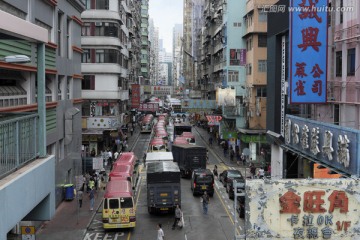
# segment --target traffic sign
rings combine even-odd
[[[21,226],[21,228],[22,240],[33,240],[37,239],[35,237],[35,227],[33,226]]]

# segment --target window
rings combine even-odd
[[[267,35],[265,34],[259,34],[258,37],[258,47],[267,47]]]
[[[63,17],[63,13],[59,11],[58,13],[57,30],[58,30],[57,37],[58,35],[57,44],[58,56],[62,56],[62,32],[63,26],[62,21]]]
[[[63,160],[64,160],[64,139],[61,139],[58,144],[58,156],[59,162]]]
[[[267,97],[267,88],[265,87],[259,87],[255,90],[257,91],[256,93],[256,97]]]
[[[109,199],[109,208],[112,209],[116,209],[120,208],[119,201],[118,199]]]
[[[247,63],[246,69],[246,73],[247,75],[251,75],[252,73],[252,65],[250,62],[248,65]]]
[[[354,76],[355,74],[355,48],[351,48],[353,49],[348,49],[347,62],[347,76]]]
[[[246,47],[247,51],[250,51],[252,48],[253,47],[252,42],[252,37],[249,37],[247,40]]]
[[[340,105],[338,104],[334,104],[334,125],[339,125],[340,119]]]
[[[89,23],[84,23],[82,27],[82,36],[91,36],[90,27],[91,24]]]
[[[100,9],[109,10],[109,0],[97,0],[96,3],[96,9]]]
[[[237,71],[230,71],[229,69],[228,74],[228,82],[238,82],[239,74],[239,72]]]
[[[343,23],[343,11],[340,10],[339,12],[340,16],[340,24]],[[344,8],[343,7],[343,0],[340,0],[340,9]]]
[[[342,75],[342,51],[338,51],[337,53],[336,51],[336,75],[337,77],[341,77]]]
[[[266,72],[267,70],[267,60],[258,60],[258,72]]]
[[[121,204],[121,208],[133,208],[133,201],[131,197],[127,197],[125,198],[121,198],[120,200]]]
[[[258,21],[261,22],[267,22],[267,12],[266,12],[262,10],[260,10],[258,14],[259,14],[258,17]]]
[[[82,81],[82,90],[95,90],[95,75],[84,75]]]
[[[93,0],[82,0],[85,1],[85,8],[87,9],[91,9],[91,1]]]
[[[69,59],[71,59],[72,55],[71,57],[72,52],[71,35],[71,21],[73,21],[69,18],[67,18],[67,31],[66,35],[67,39],[67,47],[66,45],[67,57]]]
[[[48,30],[48,38],[51,43],[52,37],[51,39],[52,27],[44,23],[37,19],[35,19],[35,24]]]
[[[90,49],[83,49],[82,58],[82,63],[89,63],[91,62],[90,53]]]

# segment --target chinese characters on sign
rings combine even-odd
[[[360,182],[356,179],[272,179],[268,181],[258,180],[247,181],[246,188],[246,213],[245,226],[247,226],[246,239],[332,239],[336,240],[349,239],[360,239],[360,224],[359,220],[360,198]],[[313,126],[309,126],[310,132]]]
[[[131,87],[131,94],[132,92],[131,99],[131,107],[134,108],[138,108],[140,104],[140,85],[138,84],[132,84]]]
[[[328,0],[292,0],[292,7],[297,7],[301,11],[292,11],[290,15],[291,19],[290,35],[291,37],[290,82],[290,99],[291,103],[322,103],[326,102],[326,90],[327,70],[326,66],[327,58],[327,13],[323,10],[328,4]]]
[[[285,121],[285,132],[284,137],[285,141],[285,145],[306,156],[313,159],[317,162],[321,162],[330,167],[334,167],[349,174],[358,176],[360,174],[357,159],[357,152],[359,151],[357,141],[360,137],[360,131],[353,129],[347,129],[334,125],[323,124],[319,122],[290,115],[287,115]]]
[[[351,228],[351,221],[348,221],[345,214],[349,212],[349,200],[345,191],[341,191],[333,190],[327,199],[328,203],[328,208],[325,208],[325,198],[324,200],[325,191],[321,190],[304,192],[303,199],[297,194],[289,190],[279,198],[280,210],[280,214],[291,214],[287,220],[293,228],[293,235],[294,239],[304,239],[305,237],[310,239],[322,237],[324,239],[330,239],[333,232],[332,226],[336,225],[336,231],[340,232],[343,231],[347,232],[350,226]],[[334,225],[332,214],[338,209],[338,213],[343,214],[343,221],[337,220]],[[298,215],[303,212],[302,217]]]

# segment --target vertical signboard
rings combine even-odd
[[[328,0],[291,0],[291,7],[295,10],[290,13],[290,47],[291,51],[290,60],[290,103],[325,103],[327,99],[326,93],[327,69],[327,14],[326,10],[328,5]]]
[[[131,88],[132,90],[131,103],[131,107],[134,108],[138,108],[140,104],[140,85],[138,84],[132,84]]]

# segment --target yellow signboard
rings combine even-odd
[[[35,240],[35,227],[33,226],[21,226],[21,228],[22,240]]]

